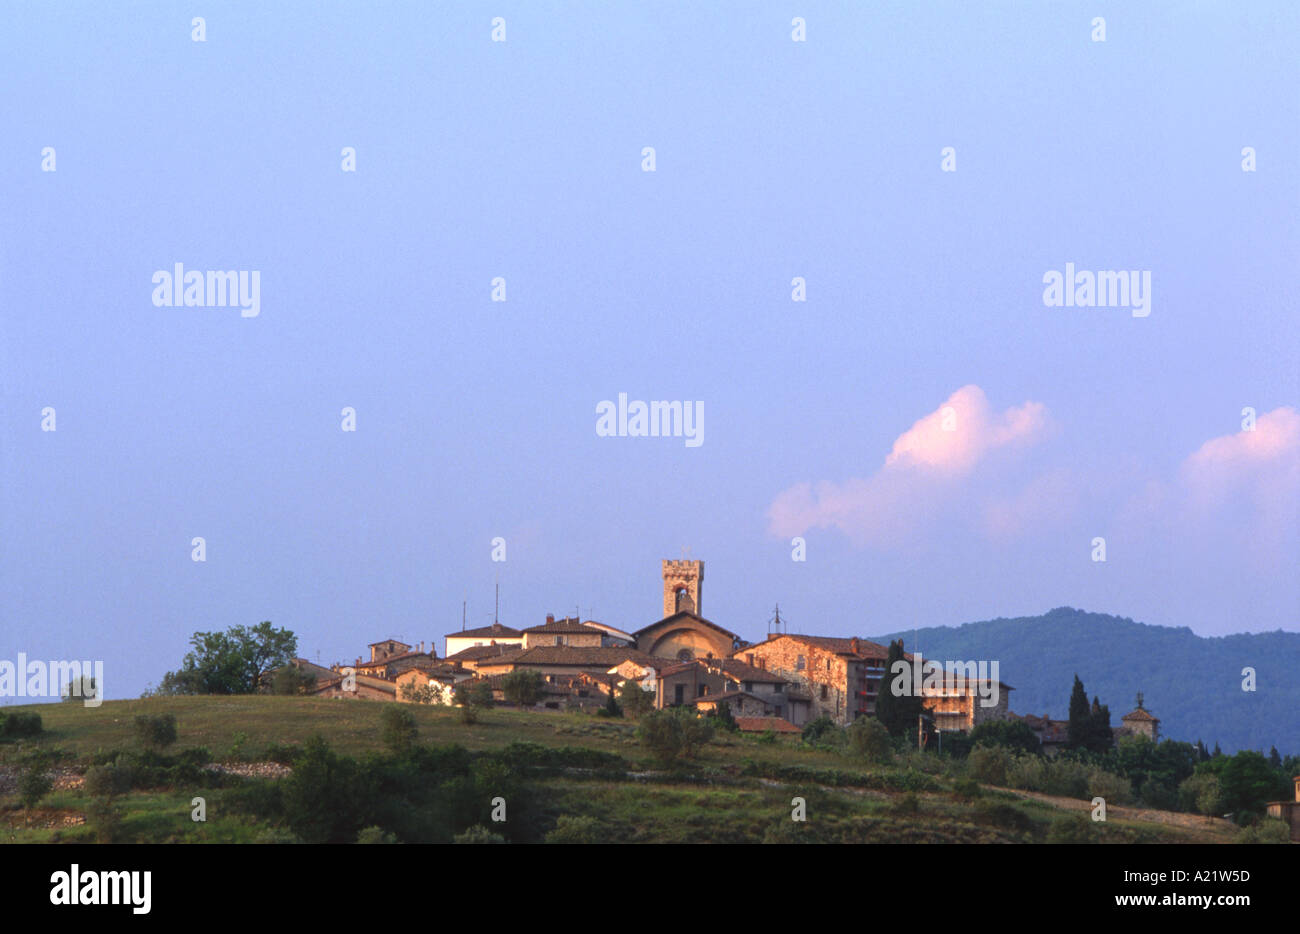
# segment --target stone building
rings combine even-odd
[[[545,623],[522,630],[524,650],[540,646],[567,646],[579,648],[597,648],[602,647],[605,634],[602,630],[585,625],[577,617],[558,620],[552,615],[548,613]]]
[[[922,689],[922,704],[933,717],[935,727],[945,732],[968,732],[980,724],[992,720],[1007,720],[1009,716],[1009,692],[1014,688],[999,681],[995,684],[989,680],[973,680],[960,677],[954,672],[944,671],[941,682],[937,684],[929,683],[923,678]],[[986,698],[994,702],[986,705]],[[996,701],[992,697],[996,691]]]
[[[1116,739],[1126,735],[1144,735],[1153,742],[1158,742],[1159,719],[1150,714],[1144,707],[1143,694],[1138,692],[1136,709],[1121,717],[1121,727],[1115,731]]]
[[[679,611],[634,633],[637,649],[649,655],[672,658],[682,661],[709,658],[722,658],[730,656],[742,642],[738,635],[690,611]]]
[[[876,698],[888,653],[887,647],[864,639],[815,636],[779,633],[770,635],[765,641],[739,649],[732,657],[754,667],[783,676],[793,683],[785,692],[790,703],[784,716],[797,726],[824,715],[844,726],[860,716],[874,714]]]
[[[684,560],[662,560],[663,595],[663,617],[667,618],[679,612],[685,611],[697,614],[702,614],[702,583],[704,572],[704,561]]]

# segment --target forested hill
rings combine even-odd
[[[1136,692],[1143,691],[1146,709],[1159,718],[1161,737],[1193,742],[1201,738],[1211,750],[1217,741],[1226,752],[1252,748],[1266,753],[1275,745],[1282,755],[1300,753],[1300,634],[1282,631],[1201,638],[1188,629],[1147,625],[1128,619],[1063,607],[1040,616],[972,622],[956,627],[925,628],[915,634],[911,630],[870,638],[883,643],[902,637],[909,652],[918,644],[925,659],[999,661],[1001,680],[1015,688],[1010,697],[1011,711],[1065,719],[1074,674],[1080,675],[1090,699],[1095,695],[1110,708],[1113,726],[1135,706]],[[1244,667],[1256,671],[1256,691],[1242,691]]]

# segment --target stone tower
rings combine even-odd
[[[701,614],[701,597],[704,562],[696,560],[662,560],[663,588],[663,614],[665,618],[683,610],[691,611],[697,615]]]

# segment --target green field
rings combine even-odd
[[[1065,823],[1094,842],[1231,842],[1237,831],[1224,820],[1112,807],[1104,824],[1081,820],[1089,803],[986,787],[973,793],[956,764],[918,753],[897,756],[890,765],[866,766],[846,752],[806,747],[796,739],[765,743],[752,736],[722,733],[694,758],[666,772],[636,739],[634,722],[582,714],[490,709],[473,725],[464,724],[457,709],[402,705],[416,718],[419,746],[458,745],[486,759],[522,742],[580,760],[579,749],[619,756],[617,768],[526,767],[528,820],[539,838],[563,823],[570,839],[617,842],[1040,842],[1059,839]],[[179,736],[169,755],[203,747],[214,762],[245,768],[319,733],[339,755],[382,756],[380,703],[293,697],[240,696],[159,698],[106,702],[97,709],[63,703],[20,708],[41,713],[45,732],[38,738],[0,744],[0,764],[5,780],[0,832],[6,842],[89,842],[97,835],[84,821],[92,800],[79,785],[79,774],[114,751],[139,751],[132,720],[140,713],[175,715]],[[121,820],[114,839],[130,842],[253,842],[269,831],[288,834],[274,822],[255,818],[222,805],[247,779],[228,777],[201,788],[190,782],[134,789],[115,799]],[[17,801],[14,775],[34,749],[51,753],[62,781],[28,813]],[[198,794],[207,800],[207,822],[191,820],[191,799]],[[792,798],[806,800],[807,822],[791,821]]]

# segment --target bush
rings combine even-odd
[[[409,751],[414,744],[418,733],[418,729],[414,717],[410,711],[396,704],[389,704],[384,707],[381,714],[381,741],[395,756]]]
[[[1034,827],[1034,822],[1027,814],[1012,804],[985,800],[980,802],[976,809],[975,816],[978,821],[1003,829],[1023,834],[1032,831]]]
[[[317,677],[292,665],[288,665],[276,670],[271,682],[271,692],[277,695],[302,695],[314,690],[317,682]]]
[[[1019,755],[1012,760],[1007,770],[1007,786],[1018,789],[1029,790],[1042,790],[1045,785],[1045,777],[1047,769],[1047,763],[1045,759],[1037,756]]]
[[[356,841],[357,844],[393,844],[397,843],[395,835],[387,832],[377,826],[370,826],[361,830],[358,835]]]
[[[1185,811],[1210,816],[1219,814],[1222,810],[1222,796],[1218,778],[1214,775],[1207,772],[1202,772],[1193,775],[1183,781],[1178,790],[1178,797],[1180,808]]]
[[[756,737],[756,743],[764,745],[774,745],[777,741],[777,736],[773,729],[768,728]]]
[[[873,764],[887,763],[892,757],[892,742],[888,731],[883,722],[874,717],[864,716],[858,718],[848,727],[847,736],[850,748],[854,754]]]
[[[505,844],[505,838],[482,825],[474,825],[453,837],[453,843],[458,844]]]
[[[896,799],[893,803],[893,810],[897,813],[905,815],[916,815],[920,810],[920,802],[918,796],[913,792],[909,792]]]
[[[33,809],[39,802],[43,798],[53,790],[53,783],[43,763],[35,762],[22,769],[17,784],[18,797],[27,810]]]
[[[11,712],[0,712],[0,737],[12,739],[38,736],[43,732],[42,722],[40,714],[18,711]]]
[[[546,835],[545,842],[556,844],[593,844],[609,842],[602,830],[600,823],[593,818],[584,816],[571,816],[565,815],[558,819],[556,827]]]
[[[1058,818],[1052,822],[1047,835],[1047,842],[1054,844],[1081,844],[1092,843],[1096,840],[1093,822],[1089,817],[1083,814],[1076,813]]]
[[[121,813],[111,802],[108,798],[98,797],[92,799],[86,809],[86,824],[91,828],[98,843],[112,844],[119,841],[121,828]]]
[[[253,841],[258,844],[269,845],[294,844],[301,844],[302,840],[290,831],[280,828],[270,828],[260,833]]]
[[[619,702],[626,713],[634,717],[639,716],[654,708],[655,692],[644,690],[636,680],[628,679],[623,684],[619,692]]]
[[[967,760],[970,775],[977,782],[998,786],[1006,786],[1008,769],[1011,764],[1011,756],[1005,748],[998,746],[978,746],[971,750]]]
[[[1106,771],[1096,766],[1088,770],[1088,782],[1086,796],[1090,799],[1098,796],[1106,800],[1107,805],[1129,803],[1132,796],[1132,787],[1129,779]]]
[[[1246,844],[1286,844],[1290,842],[1290,827],[1286,822],[1272,817],[1266,817],[1246,827],[1237,833],[1236,842]]]
[[[965,779],[955,782],[953,789],[954,795],[959,798],[965,800],[973,800],[981,797],[983,793],[978,782],[972,779]]]
[[[177,738],[176,719],[171,713],[155,715],[142,714],[135,717],[134,723],[135,733],[138,739],[146,749],[155,750],[162,750],[174,743]]]
[[[637,737],[663,765],[667,765],[679,758],[691,758],[699,748],[712,738],[713,729],[711,724],[699,718],[692,709],[681,707],[664,710],[655,710],[643,717],[637,728]]]
[[[1023,721],[999,720],[984,721],[972,729],[969,735],[971,746],[1001,746],[1015,752],[1037,754],[1041,748],[1039,741],[1031,728]]]
[[[501,681],[503,696],[507,702],[524,707],[535,706],[541,699],[544,680],[542,673],[535,670],[517,669],[504,676]]]
[[[597,710],[597,715],[602,717],[613,718],[619,718],[623,717],[623,710],[617,700],[615,693],[611,691],[606,704]]]
[[[834,742],[842,739],[842,730],[830,717],[823,715],[805,724],[802,731],[802,739],[804,743],[811,744],[822,742]]]
[[[738,732],[739,728],[727,702],[723,702],[718,704],[711,717],[715,729],[733,733]]]
[[[113,763],[94,765],[87,769],[84,776],[84,789],[93,797],[109,798],[129,792],[133,785],[134,771],[127,758],[119,756]]]

